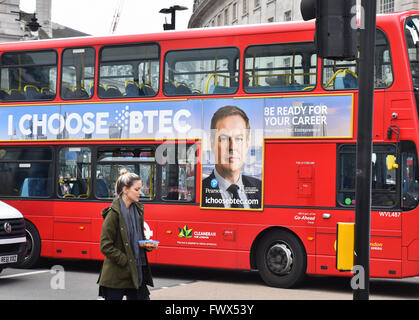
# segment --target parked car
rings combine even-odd
[[[4,268],[19,265],[24,259],[26,251],[26,236],[24,219],[21,213],[16,209],[5,203],[0,200],[0,273]]]

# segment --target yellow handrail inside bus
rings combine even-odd
[[[343,77],[347,76],[346,75],[346,73],[350,73],[352,75],[356,78],[358,78],[357,74],[351,70],[349,69],[338,69],[334,74],[329,80],[324,87],[326,88],[330,86],[332,82],[334,82],[338,74],[343,72]]]
[[[224,79],[224,86],[227,86],[227,79],[234,79],[239,77],[237,76],[233,76],[221,74],[213,73],[208,77],[206,84],[205,90],[205,94],[208,94],[209,84],[212,78],[214,78],[214,85],[218,85],[218,77],[223,77]]]

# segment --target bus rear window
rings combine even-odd
[[[233,94],[238,90],[239,76],[239,61],[240,53],[237,48],[214,48],[212,49],[200,49],[171,51],[166,54],[165,61],[165,66],[164,93],[169,96],[198,95]]]
[[[281,92],[298,91],[305,91],[314,89],[316,82],[316,74],[317,58],[314,43],[291,43],[287,44],[263,45],[252,46],[246,49],[244,56],[245,60],[244,90],[249,93]]]
[[[1,70],[0,79],[0,99],[3,101],[19,101],[50,100],[55,98],[57,81],[57,52],[50,50],[46,51],[16,52],[6,52],[1,57],[1,62],[0,66]]]
[[[336,61],[338,60],[323,59],[323,87],[327,90],[339,90],[358,89],[358,82],[359,64],[355,61]],[[375,64],[374,81],[376,89],[389,87],[393,82],[392,64],[389,43],[385,35],[382,31],[377,29],[376,34]]]
[[[104,47],[101,52],[100,57],[99,83],[98,90],[98,94],[100,98],[122,98],[152,96],[157,94],[159,87],[159,59],[160,55],[158,45],[154,44],[134,44],[127,45]]]

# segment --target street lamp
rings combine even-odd
[[[170,13],[171,15],[171,23],[164,23],[163,26],[164,30],[175,30],[175,13],[176,11],[187,10],[188,8],[183,6],[175,5],[168,8],[164,8],[159,11],[159,13],[168,14]]]

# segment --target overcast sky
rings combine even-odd
[[[176,4],[189,8],[185,11],[178,11],[176,14],[176,30],[185,30],[192,12],[193,0],[124,0],[120,19],[115,34],[144,33],[163,31],[163,25],[166,17],[168,24],[170,21],[170,14],[163,14],[159,13],[160,9],[169,7]],[[115,11],[120,0],[52,0],[52,21],[92,35],[105,35],[109,33]],[[30,13],[35,11],[35,0],[20,0],[20,9]]]

